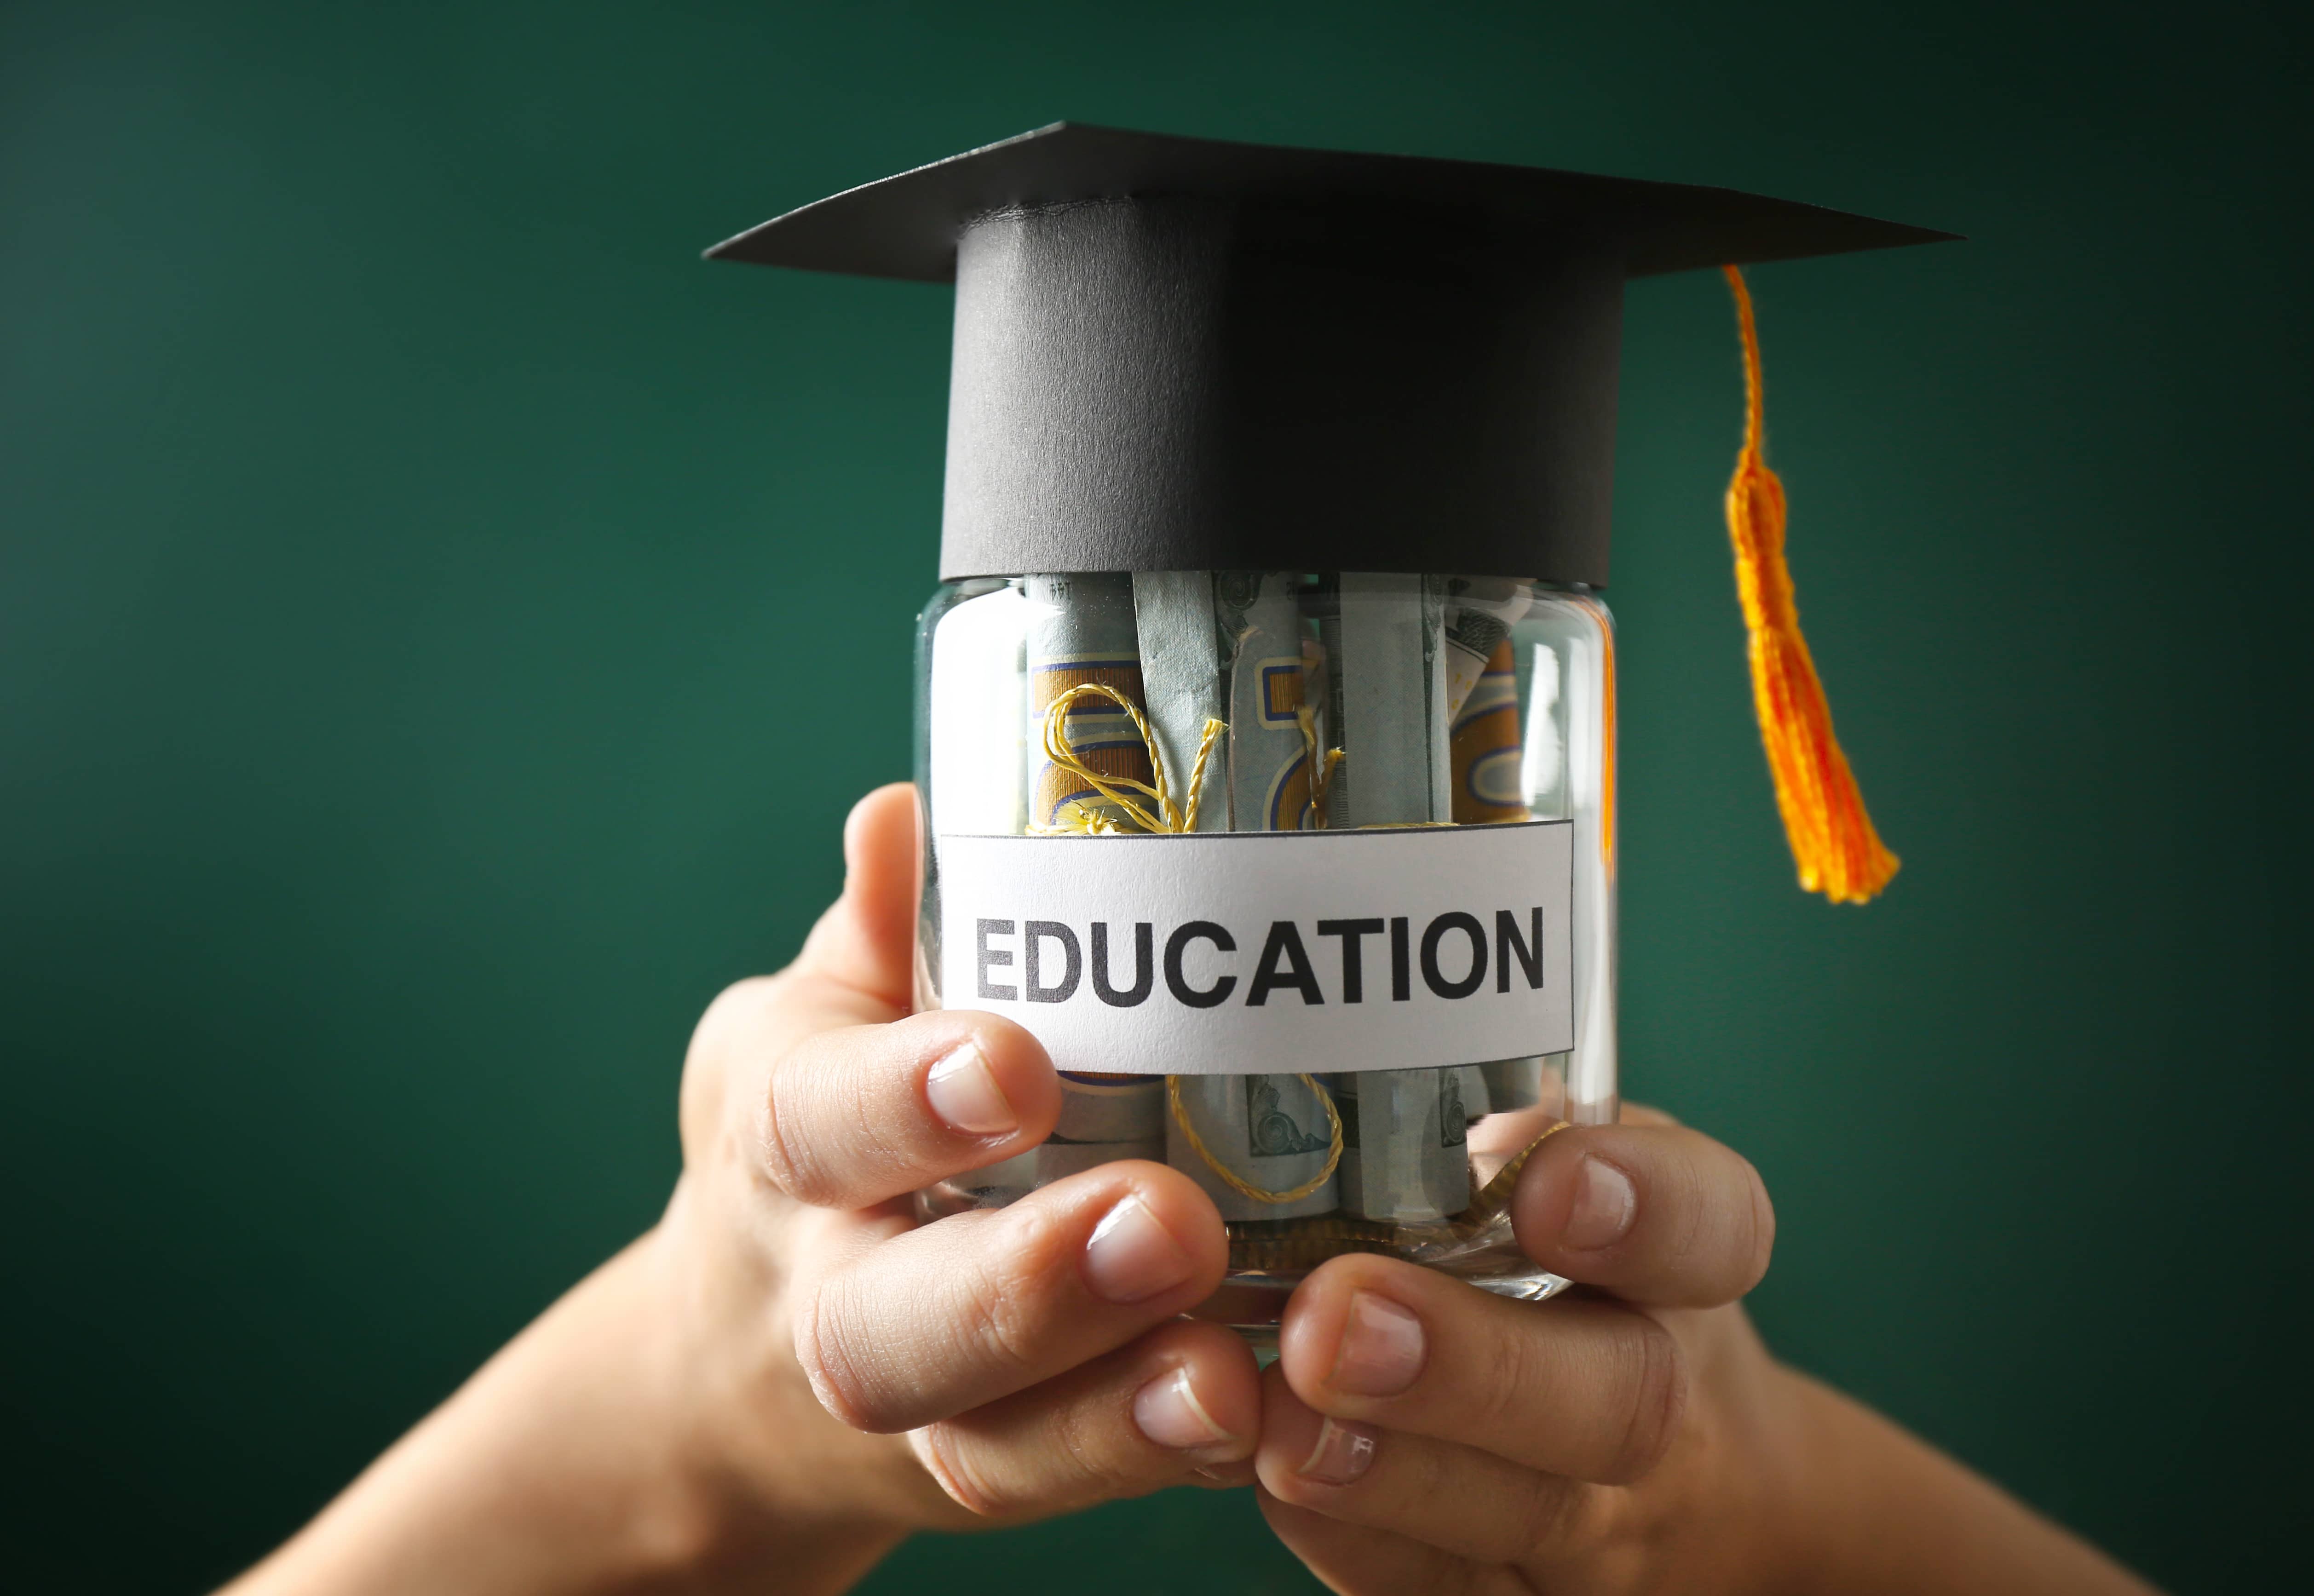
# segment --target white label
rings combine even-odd
[[[942,1006],[1002,1013],[1037,1035],[1063,1071],[1163,1074],[1350,1071],[1461,1064],[1567,1051],[1571,1045],[1571,826],[1564,821],[1435,828],[1069,837],[939,836]]]

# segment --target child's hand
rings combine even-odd
[[[915,895],[914,798],[897,786],[863,799],[847,831],[848,886],[789,971],[727,991],[699,1025],[681,1094],[685,1174],[658,1239],[689,1309],[682,1325],[723,1468],[765,1486],[765,1511],[784,1514],[809,1495],[844,1497],[847,1512],[891,1531],[978,1521],[1018,1521],[1197,1478],[1197,1469],[1248,1459],[1259,1433],[1259,1381],[1250,1353],[1225,1327],[1179,1318],[1220,1283],[1227,1249],[1218,1213],[1192,1180],[1159,1164],[1119,1161],[1038,1190],[1009,1207],[916,1226],[909,1193],[1037,1146],[1055,1123],[1060,1089],[1041,1045],[1010,1020],[958,1010],[908,1016]]]
[[[1503,1301],[1416,1266],[1368,1256],[1336,1259],[1312,1275],[1288,1306],[1280,1361],[1266,1379],[1259,1475],[1271,1526],[1320,1578],[1347,1596],[1457,1592],[1632,1593],[1951,1592],[2143,1592],[2134,1578],[1892,1425],[1772,1361],[1737,1302],[1766,1270],[1775,1222],[1761,1178],[1736,1153],[1649,1110],[1631,1110],[1623,1124],[1554,1133],[1531,1159],[1513,1199],[1516,1235],[1530,1258],[1583,1285],[1545,1305]]]
[[[896,786],[863,799],[847,827],[848,885],[789,971],[727,991],[697,1027],[680,1092],[684,1168],[661,1222],[558,1302],[234,1593],[395,1592],[464,1592],[843,1589],[914,1528],[1022,1521],[1174,1483],[1220,1484],[1205,1468],[1243,1475],[1259,1433],[1259,1384],[1251,1354],[1232,1331],[1177,1317],[1211,1293],[1225,1269],[1226,1240],[1213,1203],[1185,1176],[1148,1161],[1106,1165],[1032,1194],[1009,1208],[915,1226],[908,1193],[1037,1145],[1055,1123],[1060,1087],[1041,1046],[1014,1024],[985,1014],[908,1013],[915,893],[915,800]]]

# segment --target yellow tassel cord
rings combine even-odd
[[[1762,378],[1753,303],[1739,269],[1723,268],[1736,301],[1743,344],[1747,394],[1746,433],[1726,501],[1758,719],[1781,814],[1803,887],[1837,902],[1864,904],[1884,888],[1900,865],[1876,833],[1833,727],[1828,704],[1799,626],[1794,591],[1785,556],[1786,501],[1781,481],[1764,462]]]
[[[1144,833],[1180,833],[1195,830],[1212,752],[1227,731],[1224,721],[1207,719],[1188,780],[1186,799],[1177,805],[1171,795],[1160,745],[1139,707],[1126,693],[1108,684],[1087,683],[1074,686],[1057,696],[1047,710],[1043,745],[1047,759],[1058,769],[1083,781],[1126,814]],[[1078,756],[1067,733],[1067,717],[1077,703],[1091,697],[1110,700],[1128,717],[1146,747],[1153,780],[1146,784],[1132,778],[1105,776],[1090,769]],[[1179,1076],[1167,1076],[1168,1106],[1191,1147],[1226,1186],[1251,1200],[1272,1204],[1294,1202],[1312,1193],[1335,1173],[1345,1146],[1345,1129],[1330,1094],[1307,1073],[1297,1076],[1323,1103],[1329,1115],[1330,1143],[1325,1168],[1312,1179],[1285,1191],[1272,1191],[1247,1182],[1216,1159],[1190,1123],[1182,1098]],[[1071,804],[1061,825],[1034,828],[1046,833],[1127,834],[1114,820]],[[1329,780],[1342,754],[1336,749],[1324,769]]]

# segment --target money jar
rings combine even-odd
[[[997,1204],[1109,1160],[1160,1160],[1199,1183],[1226,1221],[1232,1272],[1215,1311],[1257,1325],[1274,1318],[1281,1292],[1321,1261],[1346,1251],[1377,1251],[1427,1264],[1508,1295],[1544,1296],[1564,1283],[1527,1263],[1511,1239],[1506,1200],[1523,1158],[1553,1127],[1615,1118],[1614,645],[1610,613],[1594,593],[1515,577],[1285,570],[1027,573],[942,586],[921,616],[918,778],[925,815],[919,1006],[984,1009],[1013,1017],[1045,1041],[1061,1074],[1062,1115],[1044,1145],[923,1193],[927,1216]]]
[[[1310,1269],[1349,1251],[1395,1255],[1528,1299],[1564,1285],[1520,1256],[1506,1212],[1524,1160],[1559,1129],[1616,1118],[1617,653],[1606,606],[1621,320],[1628,280],[1665,272],[1723,269],[1740,306],[1749,420],[1726,506],[1765,746],[1803,886],[1861,902],[1893,873],[1832,735],[1782,560],[1782,490],[1763,463],[1760,365],[1739,264],[1932,242],[1948,235],[1753,194],[1534,168],[1263,146],[1057,124],[807,204],[715,246],[716,259],[955,287],[937,590],[919,622],[916,763],[925,823],[916,1001],[1004,1014],[1040,1039],[1062,1077],[1064,1108],[1044,1144],[920,1194],[925,1218],[999,1204],[1110,1160],[1161,1160],[1208,1192],[1229,1231],[1229,1282],[1204,1311],[1259,1334]]]

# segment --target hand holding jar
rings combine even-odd
[[[1653,1114],[1550,1136],[1517,1177],[1508,1212],[1527,1257],[1582,1287],[1545,1304],[1506,1301],[1432,1270],[1378,1255],[1338,1257],[1314,1270],[1286,1302],[1280,1361],[1263,1377],[1237,1332],[1184,1316],[1223,1279],[1223,1221],[1194,1181],[1156,1161],[1111,1160],[992,1208],[919,1224],[905,1193],[1036,1146],[1059,1113],[1060,1087],[1038,1045],[1009,1021],[965,1011],[908,1015],[917,806],[902,786],[863,799],[847,829],[848,886],[788,971],[727,991],[697,1027],[680,1098],[684,1168],[661,1222],[549,1309],[290,1543],[234,1587],[235,1593],[424,1592],[843,1591],[914,1530],[1018,1522],[1173,1486],[1257,1486],[1272,1526],[1322,1580],[1351,1596],[1415,1590],[1717,1591],[2142,1591],[2126,1574],[1894,1427],[1771,1361],[1735,1302],[1765,1267],[1773,1220],[1757,1177],[1737,1154]]]

